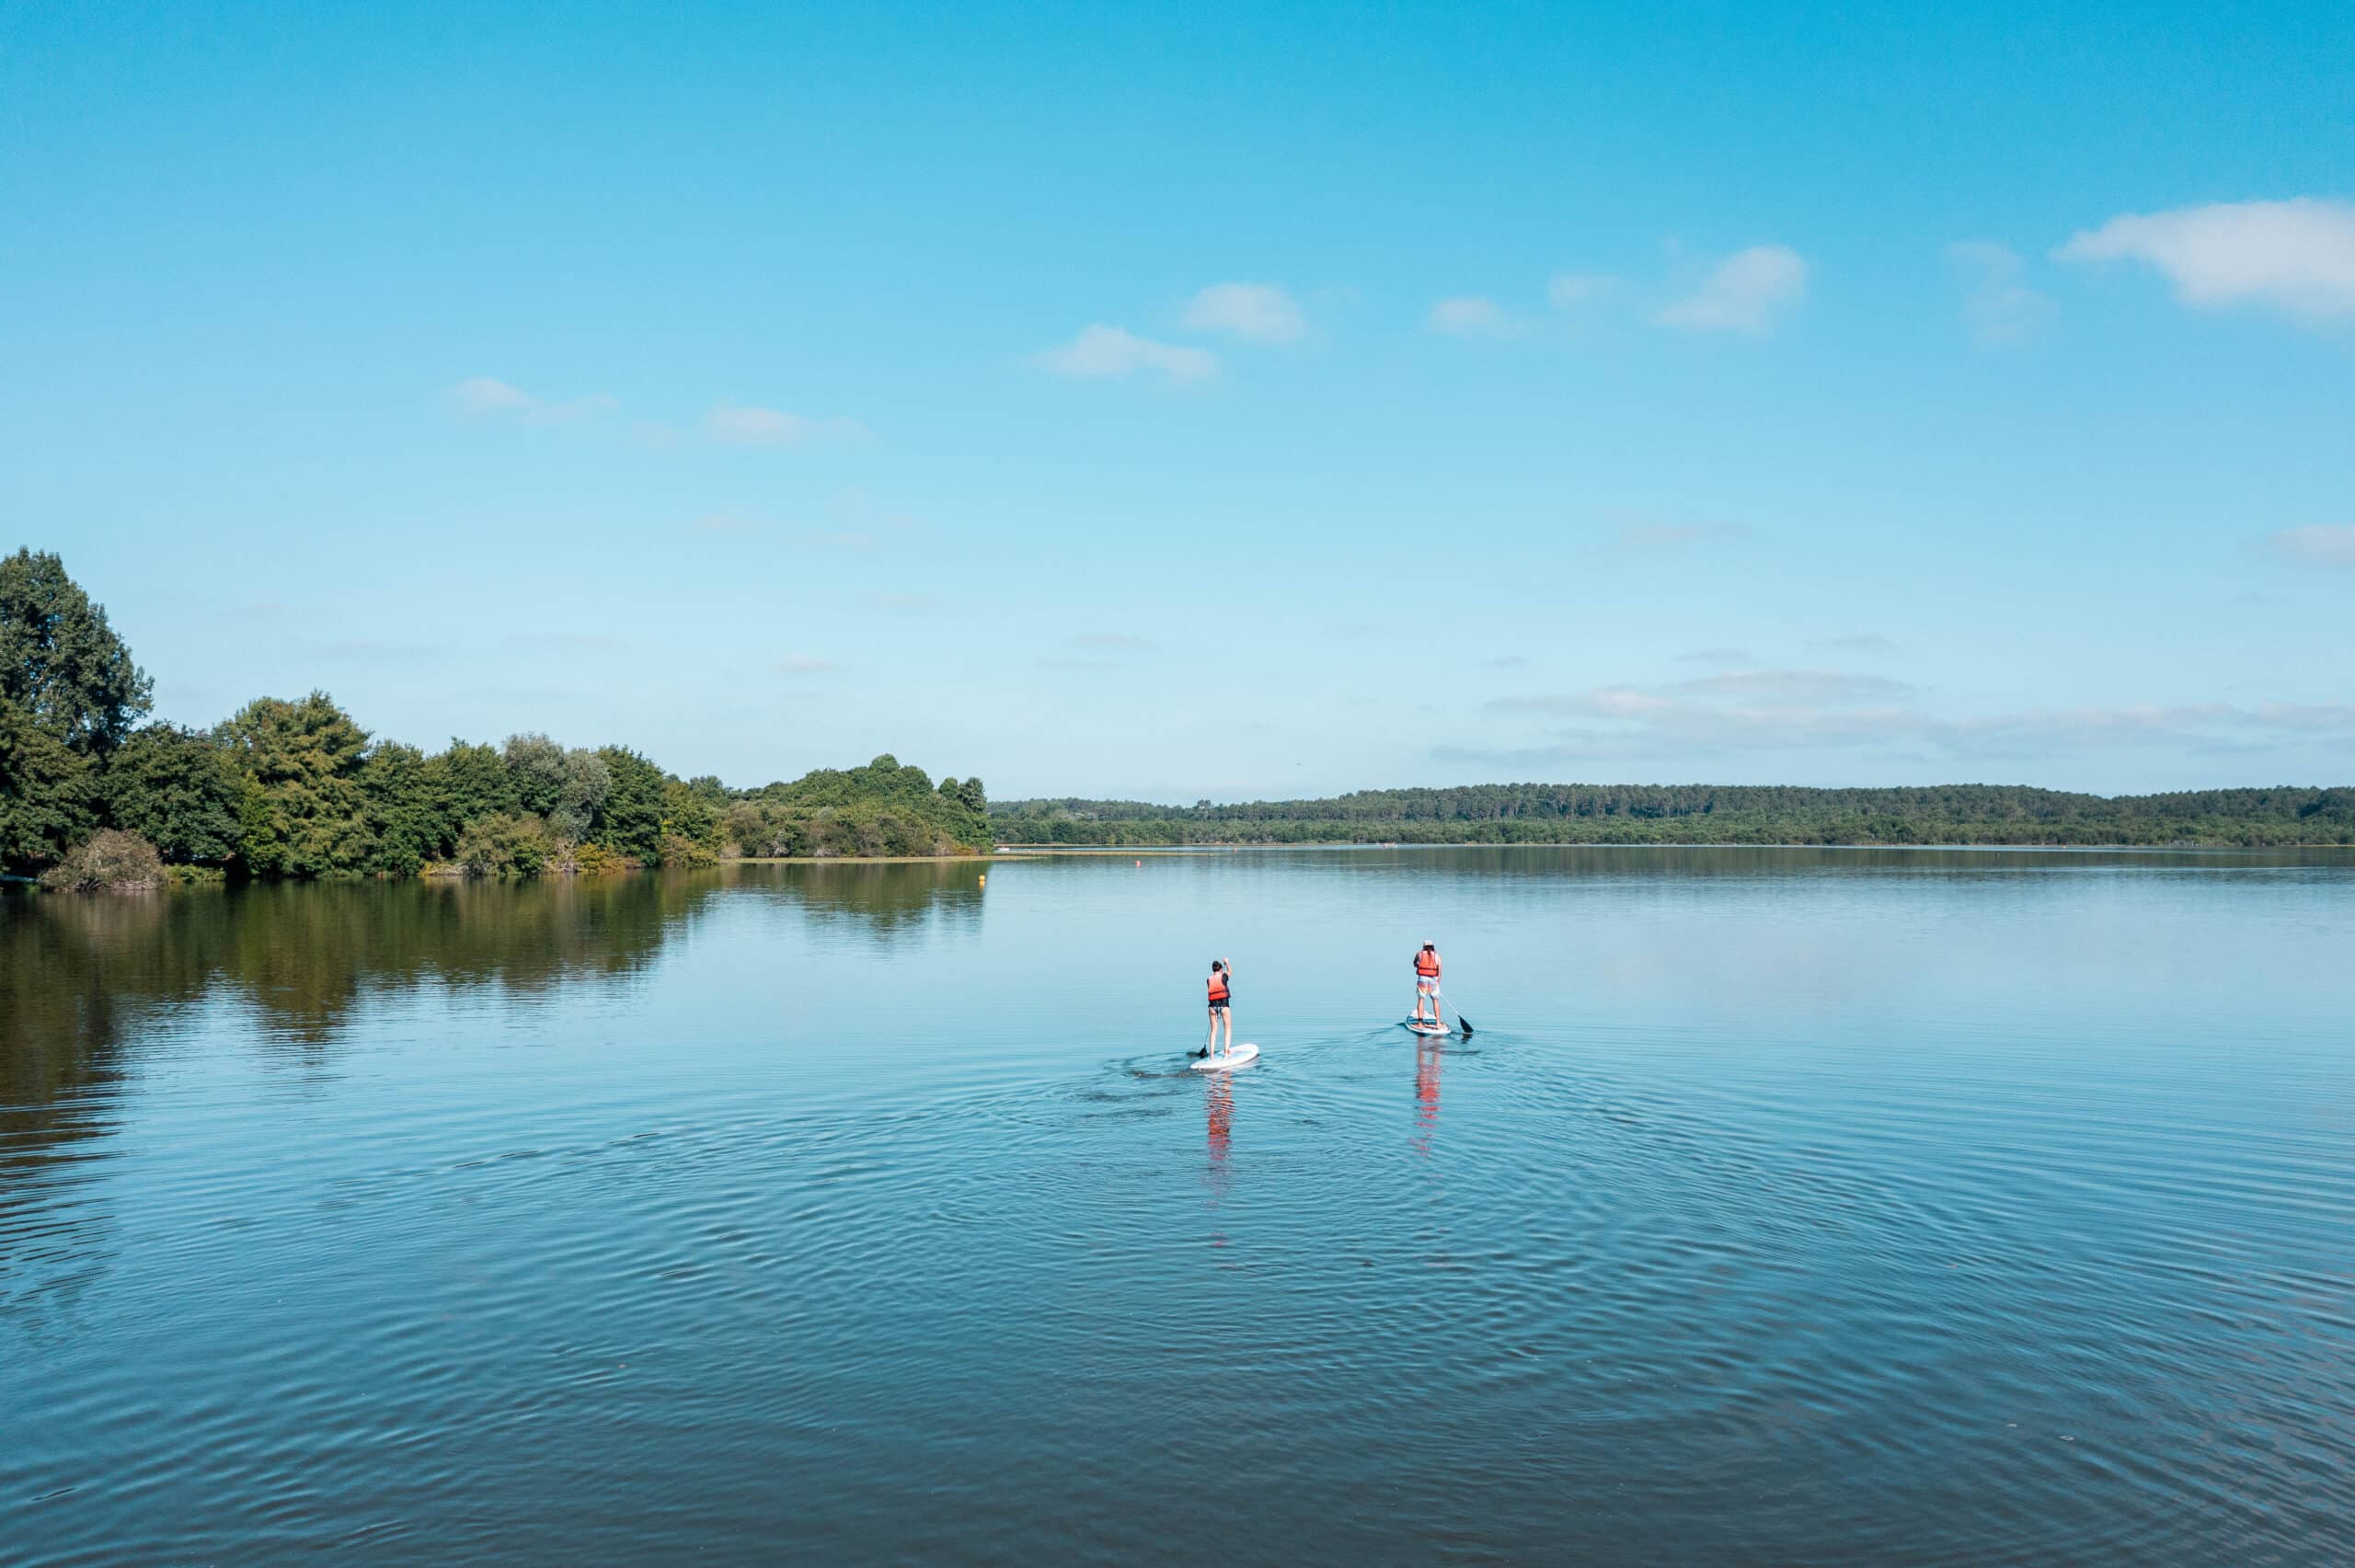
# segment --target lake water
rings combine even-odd
[[[2235,1564],[2355,1558],[2355,857],[1577,849],[1202,853],[968,864],[774,867],[523,887],[396,885],[0,901],[0,1559],[13,1563],[362,1562],[1524,1562]],[[1235,960],[1238,1031],[1266,1056],[1231,1079],[1186,1071],[1211,956]],[[1432,1049],[1399,1028],[1421,939],[1446,956],[1448,1001],[1477,1031]]]

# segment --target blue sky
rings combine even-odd
[[[155,674],[163,715],[207,724],[252,697],[325,687],[375,732],[425,744],[536,728],[748,784],[888,751],[994,791],[1223,798],[1499,779],[1872,784],[1992,780],[2108,790],[2355,780],[2355,17],[2349,8],[1608,6],[94,7],[18,3],[0,13],[0,545],[60,549]]]

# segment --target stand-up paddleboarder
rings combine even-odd
[[[1233,1049],[1231,1003],[1233,969],[1229,960],[1213,960],[1207,979],[1209,1036],[1200,1055],[1208,1056],[1220,1040],[1222,1024],[1224,1028],[1224,1050],[1231,1053]]]
[[[1440,982],[1442,962],[1433,944],[1427,941],[1413,956],[1413,967],[1416,978],[1415,1022],[1424,1022],[1426,1002],[1430,1008],[1430,1023],[1443,1025],[1440,1001]]]

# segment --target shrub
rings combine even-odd
[[[162,860],[155,847],[140,834],[108,828],[99,830],[70,852],[59,864],[41,876],[42,887],[55,891],[139,890],[159,887],[166,876]]]
[[[600,876],[638,869],[638,862],[595,842],[583,842],[573,847],[571,852],[572,870],[580,876]]]
[[[660,840],[660,864],[666,867],[686,867],[707,866],[717,864],[718,854],[707,844],[676,831],[665,831]]]
[[[453,859],[471,876],[531,877],[539,874],[550,857],[551,847],[544,822],[536,817],[495,813],[468,824],[460,835]]]

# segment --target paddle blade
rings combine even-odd
[[[1473,1036],[1474,1031],[1473,1027],[1467,1019],[1459,1014],[1458,1026],[1464,1037],[1467,1039]]]

